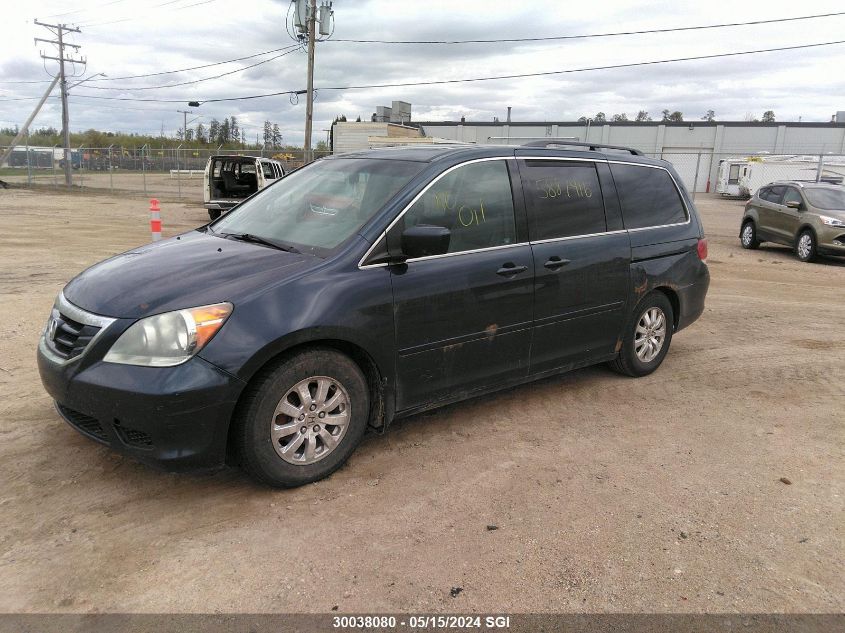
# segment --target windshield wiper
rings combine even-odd
[[[230,238],[247,242],[257,243],[284,251],[298,254],[302,252],[290,245],[286,244],[270,239],[248,233],[222,233],[223,236]]]

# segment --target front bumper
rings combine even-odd
[[[839,227],[825,227],[817,232],[817,249],[820,253],[830,255],[845,256],[845,228]]]
[[[91,361],[85,357],[69,362],[58,362],[48,349],[42,336],[38,351],[38,368],[45,389],[56,402],[58,412],[70,425],[86,436],[143,462],[170,470],[192,470],[219,467],[225,462],[227,434],[234,407],[245,383],[197,356],[179,366],[166,368],[152,368]]]

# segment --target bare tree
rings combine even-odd
[[[650,116],[649,115],[648,111],[642,110],[640,110],[636,116],[635,121],[640,122],[650,121],[652,120]]]
[[[715,111],[711,109],[712,110],[707,110],[705,114],[700,118],[703,120],[708,122],[712,122],[715,121]]]

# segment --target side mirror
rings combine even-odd
[[[788,201],[785,206],[792,209],[801,210],[803,206],[801,202],[799,201]]]
[[[443,254],[447,252],[449,247],[451,234],[449,229],[441,226],[425,225],[417,225],[404,230],[401,236],[401,246],[402,252],[408,259],[413,258]]]

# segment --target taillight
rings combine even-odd
[[[697,247],[697,252],[700,260],[706,263],[707,258],[708,254],[708,245],[706,239],[703,238],[698,240]]]

